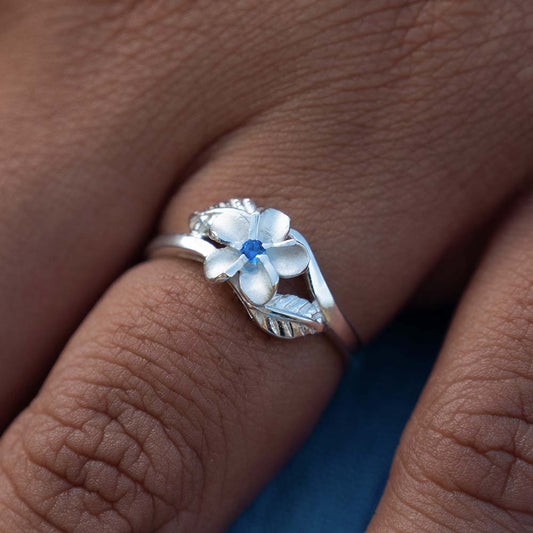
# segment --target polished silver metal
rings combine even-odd
[[[278,338],[289,339],[320,333],[327,333],[345,356],[359,348],[361,343],[355,330],[340,311],[324,278],[309,244],[301,233],[290,227],[290,218],[279,210],[258,208],[250,199],[232,199],[191,215],[190,220],[191,234],[173,234],[157,236],[150,244],[147,250],[148,257],[170,255],[176,255],[204,263],[204,272],[209,281],[220,282],[228,281],[251,317],[264,331]],[[304,275],[313,299],[309,300],[292,294],[281,294],[277,291],[279,278],[290,278]]]

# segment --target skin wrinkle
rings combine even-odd
[[[109,342],[109,346],[118,346],[120,354],[125,353],[125,355],[118,364],[127,368],[136,379],[143,380],[142,373],[146,374],[146,370],[152,368],[157,372],[150,371],[148,375],[156,380],[155,384],[160,385],[167,389],[170,387],[170,382],[175,381],[176,375],[177,365],[170,362],[171,366],[165,367],[162,365],[167,354],[179,355],[176,359],[176,361],[184,357],[171,347],[180,344],[171,342],[160,342],[156,340],[154,335],[141,332],[137,333],[135,331],[136,325],[129,325],[127,326],[120,326],[112,333],[112,337]],[[111,365],[115,363],[116,357],[110,357],[100,356],[99,359],[106,362]],[[130,364],[131,356],[138,358],[141,364],[134,366]],[[195,383],[194,379],[180,372],[180,378],[188,379],[190,383]],[[157,377],[160,369],[163,373],[162,378]],[[159,352],[163,352],[161,357],[156,356]],[[155,346],[156,350],[150,349]]]
[[[153,427],[160,427],[165,435],[173,445],[174,449],[178,452],[180,456],[185,457],[187,454],[179,452],[182,449],[190,449],[199,461],[200,457],[191,444],[187,439],[181,436],[184,441],[184,443],[177,442],[180,440],[172,436],[172,432],[165,425],[165,420],[158,419],[157,414],[152,414],[152,408],[148,408],[145,404],[139,405],[120,394],[121,390],[119,387],[117,396],[119,401],[127,407],[131,407],[136,413],[147,416],[149,421],[151,422]],[[119,423],[123,426],[125,434],[130,435],[133,439],[135,434],[129,432],[120,420],[120,418],[124,416],[119,412],[116,418]],[[114,386],[108,384],[103,386],[104,388],[109,389],[111,386],[115,390]],[[92,405],[87,405],[86,408],[92,409]],[[176,406],[172,406],[172,410],[176,410]],[[140,442],[138,444],[142,447],[144,443]],[[188,461],[183,461],[184,466]],[[199,476],[200,480],[204,476]],[[157,471],[155,467],[153,471]],[[108,412],[110,409],[108,406]],[[191,468],[191,474],[193,471]]]
[[[138,410],[139,408],[139,406],[138,405],[134,405],[133,407]],[[140,408],[144,410],[145,408],[146,407],[142,407]],[[121,399],[121,401],[123,401],[126,399]],[[153,419],[156,420],[158,419]]]
[[[475,453],[475,455],[486,460],[492,464],[487,470],[486,478],[492,478],[492,467],[494,467],[503,473],[503,478],[501,482],[502,488],[498,499],[504,499],[505,494],[505,490],[508,486],[510,475],[514,465],[518,462],[523,462],[527,466],[532,466],[532,463],[525,458],[517,454],[516,449],[506,450],[502,448],[495,448],[481,449],[476,444],[475,440],[472,441],[460,438],[457,434],[440,427],[424,428],[428,432],[433,432],[438,435],[441,443],[447,440],[452,444],[469,450]],[[443,482],[442,488],[447,491],[456,491],[470,495],[473,499],[477,498],[481,499],[480,495],[483,489],[470,493],[465,487],[445,484]],[[493,504],[494,506],[507,511],[523,511],[523,509],[515,508],[508,504],[504,506],[500,504],[495,500],[488,498],[482,501]],[[487,479],[481,478],[479,483],[481,487]],[[510,499],[512,502],[512,493]]]
[[[66,479],[44,463],[40,463],[31,459],[33,465],[48,472],[53,478],[57,478],[61,481],[67,481],[70,486],[65,488],[58,489],[58,492],[46,499],[42,499],[40,507],[46,506],[47,500],[52,500],[51,505],[53,507],[60,496],[71,492],[77,492],[81,487],[83,496],[90,495],[94,495],[106,504],[110,504],[108,508],[103,510],[93,517],[97,518],[110,510],[114,512],[125,523],[129,523],[127,516],[114,507],[114,502],[103,498],[101,494],[97,491],[92,491],[85,486],[85,479],[79,484],[73,483],[70,479]],[[60,526],[49,517],[50,509],[46,509],[44,512],[36,510],[36,506],[31,506],[32,511],[39,514],[45,515],[47,520],[54,524],[56,528],[61,529]],[[23,450],[29,458],[30,455],[23,443]],[[63,447],[73,452],[66,443]],[[111,466],[101,460],[103,466]],[[81,454],[76,454],[81,458],[84,458]],[[80,503],[83,505],[83,498]],[[82,512],[87,512],[87,510]]]
[[[480,413],[482,414],[461,411],[454,413],[452,423],[456,424],[459,428],[463,427],[474,418],[480,421],[476,423],[472,423],[472,428],[474,432],[471,439],[465,440],[461,440],[461,428],[457,433],[457,439],[459,443],[472,447],[479,455],[484,455],[488,452],[500,449],[519,458],[520,456],[518,449],[519,435],[521,427],[525,425],[526,433],[529,429],[528,424],[524,420],[498,413]],[[491,421],[498,420],[508,424],[511,422],[515,429],[511,432],[510,439],[500,439],[495,435],[491,435],[492,439],[488,440],[484,444],[482,437],[486,439],[488,433],[487,429],[491,427],[490,423],[486,424],[486,420]],[[526,457],[527,449],[523,449],[523,461],[528,462]],[[502,442],[499,446],[497,442]]]
[[[212,335],[212,339],[206,334],[210,331],[217,331],[220,324],[220,320],[215,313],[206,313],[202,304],[206,298],[199,293],[196,299],[192,300],[187,295],[187,303],[181,301],[180,303],[191,309],[190,316],[196,319],[195,327],[205,328],[206,335],[202,336],[199,343],[210,348],[209,352],[213,358],[224,359],[225,348],[229,348],[224,341],[220,334]],[[241,318],[236,314],[231,317],[224,317],[224,327],[221,331],[233,331],[236,325],[242,323]],[[152,316],[159,316],[161,320],[157,324],[161,325],[165,319],[166,315],[166,311],[163,307],[159,312],[157,307],[152,309]],[[163,288],[164,291],[168,291],[168,296],[171,300],[175,298],[178,303],[181,299],[179,294],[172,290],[172,285],[167,288]],[[192,328],[189,324],[181,322],[180,326],[185,328],[189,332],[197,332],[197,329]],[[171,338],[176,332],[169,329],[168,328],[167,332]],[[240,370],[235,367],[230,368],[235,374],[239,374]],[[188,357],[184,353],[181,357]],[[193,339],[198,337],[194,334]],[[227,339],[231,343],[232,339]]]
[[[401,491],[398,491],[396,485],[392,485],[391,488],[395,496],[397,502],[401,503],[405,508],[414,510],[417,513],[422,515],[428,521],[432,524],[440,526],[446,531],[454,531],[444,524],[435,519],[425,510],[423,506],[417,506],[416,501],[405,497]],[[401,509],[397,508],[396,512],[410,522],[412,521],[412,517]],[[435,531],[427,529],[419,523],[417,527],[423,527],[422,531],[430,531],[433,533]],[[397,526],[394,523],[390,526]],[[408,532],[407,529],[402,531]]]
[[[61,391],[63,396],[76,402],[78,409],[82,409],[89,412],[92,418],[94,412],[106,417],[111,421],[116,421],[126,435],[130,436],[139,450],[139,453],[142,453],[144,444],[153,432],[152,431],[143,439],[137,436],[137,440],[134,439],[133,434],[129,432],[126,425],[120,421],[121,415],[114,418],[109,417],[104,409],[95,409],[85,401],[84,403],[80,400],[79,395],[71,394],[65,391]],[[99,448],[102,446],[104,435],[102,431],[101,437],[100,441],[94,443],[91,449],[87,450],[86,455],[90,453],[97,454]],[[59,414],[50,413],[50,416],[54,417],[58,422],[66,424],[68,419],[64,414],[61,418]],[[93,420],[89,419],[84,423],[82,427],[78,427],[69,420],[67,425],[71,425],[76,429],[83,431],[85,427],[90,421],[91,425]],[[126,401],[125,404],[127,407],[131,407],[141,412],[138,406]],[[150,453],[145,454],[150,461],[150,466],[154,466],[153,460],[150,459]],[[119,464],[125,461],[123,457],[117,462]],[[135,460],[129,461],[134,464]],[[46,411],[42,414],[49,414]],[[78,439],[71,439],[77,442]],[[90,434],[85,436],[89,438]],[[94,386],[92,382],[89,384]],[[83,441],[85,445],[87,443]]]
[[[7,470],[2,469],[2,471],[10,486],[10,487],[17,498],[17,503],[24,506],[25,510],[29,510],[31,515],[33,515],[37,517],[39,523],[43,525],[48,525],[53,528],[54,531],[59,531],[63,533],[68,533],[67,530],[61,528],[48,517],[46,512],[39,511],[39,506],[34,506],[26,501],[22,495],[15,481],[9,474]]]
[[[97,451],[101,447],[102,443],[99,444],[92,457],[81,453],[66,442],[63,444],[75,454],[79,455],[86,460],[83,466],[83,470],[90,472],[89,465],[101,463],[102,464],[116,470],[128,480],[133,481],[135,490],[140,490],[147,495],[153,500],[158,500],[174,511],[174,503],[165,499],[163,495],[158,493],[147,486],[146,479],[150,470],[155,470],[155,465],[150,457],[150,453],[145,449],[146,442],[140,442],[136,436],[120,421],[120,415],[113,418],[109,417],[110,423],[118,422],[120,426],[120,430],[132,440],[139,448],[139,458],[144,457],[149,461],[146,465],[144,475],[141,471],[137,475],[129,471],[136,461],[131,464],[128,469],[123,467],[124,459],[127,450],[125,450],[123,456],[118,462],[114,461],[107,461],[104,455]],[[116,499],[111,498],[107,495],[101,499],[113,503],[122,500],[129,495],[126,488],[123,495],[117,495]],[[181,452],[182,446],[172,440],[169,435],[169,440],[173,442],[174,450],[178,456],[183,458],[184,454]],[[137,407],[124,401],[126,407],[138,411]],[[86,481],[84,478],[81,483],[85,486]],[[153,503],[153,510],[157,506]],[[163,426],[163,430],[168,434]],[[155,510],[152,515],[156,515]],[[156,420],[151,417],[150,420]]]
[[[266,351],[261,346],[268,346],[273,339],[259,336],[262,341],[261,345],[257,344],[258,337],[256,329],[237,312],[240,308],[238,303],[232,300],[230,305],[235,308],[236,313],[224,314],[222,325],[220,316],[218,312],[206,313],[203,304],[206,299],[202,292],[208,289],[214,296],[219,291],[230,292],[228,287],[215,286],[202,288],[191,300],[189,291],[185,299],[180,291],[175,289],[176,285],[171,279],[168,283],[163,279],[157,289],[169,298],[170,309],[157,304],[151,307],[150,321],[154,315],[165,321],[171,315],[179,316],[172,311],[178,307],[184,306],[191,310],[187,315],[190,319],[191,326],[187,320],[180,320],[179,325],[192,333],[203,327],[202,336],[192,335],[188,339],[192,341],[191,348],[192,353],[200,351],[208,353],[216,364],[218,372],[224,373],[228,380],[234,376],[240,376],[239,387],[235,387],[235,392],[244,391],[241,400],[245,399],[248,383],[252,383],[264,373],[266,365],[263,357],[242,361],[236,366],[232,359],[224,356],[235,348],[232,332],[245,326],[243,333],[244,337],[242,345],[252,347],[256,352],[260,349],[260,355],[266,355]],[[199,286],[198,281],[199,274],[196,272],[184,283],[189,287]],[[170,336],[176,333],[176,328],[165,328]],[[181,357],[192,361],[186,351],[182,351]],[[175,264],[173,260],[166,260],[173,268]],[[228,330],[228,336],[219,334]],[[222,390],[216,392],[223,394]],[[240,402],[246,406],[245,401]],[[205,350],[206,345],[209,350]]]
[[[451,487],[432,476],[430,478],[427,473],[421,470],[421,463],[417,466],[420,471],[418,476],[411,470],[412,462],[405,461],[402,455],[398,455],[398,460],[403,473],[407,474],[413,481],[415,485],[424,486],[417,489],[420,494],[429,495],[432,501],[437,508],[442,508],[442,502],[445,501],[440,494],[437,496],[432,496],[427,486],[429,484],[437,489],[437,495],[439,492],[453,497],[455,501],[462,500],[466,500],[470,513],[477,508],[471,505],[472,501],[477,502],[477,497],[457,487]],[[435,522],[442,526],[446,527],[446,522],[439,521],[436,517],[436,513],[424,512],[420,507],[415,510],[420,513],[433,522]],[[448,520],[449,525],[454,523],[454,517],[458,518],[455,510],[456,502],[452,507],[451,511],[447,511],[449,515]],[[474,519],[475,523],[479,523],[480,527],[486,527],[487,514],[482,513],[478,520]],[[508,510],[500,508],[492,502],[485,503],[494,508],[498,511],[503,510],[505,515],[515,520]],[[495,517],[491,515],[491,520],[501,524]],[[412,507],[412,503],[405,501],[403,503]],[[473,519],[470,515],[467,520],[470,522]],[[515,531],[510,529],[506,527],[506,531]],[[424,505],[423,499],[419,504]],[[482,528],[477,531],[484,531]],[[461,529],[456,530],[461,532]]]
[[[270,57],[274,56],[274,58],[276,54],[269,50],[267,55]],[[288,47],[289,51],[290,50],[294,48],[299,48],[296,46],[292,46],[294,47]],[[299,43],[292,43],[293,45]],[[249,43],[249,40],[248,41]]]
[[[74,438],[68,438],[77,436],[81,431],[71,424],[70,420],[65,415],[61,416],[49,410],[38,415],[41,420],[49,420],[52,425],[48,430],[54,439],[59,436],[57,429],[63,429],[59,443],[49,451],[54,452],[54,457],[50,459],[38,460],[32,446],[30,450],[29,443],[25,447],[26,454],[36,458],[35,462],[39,466],[46,467],[52,472],[51,467],[46,463],[51,463],[58,467],[53,470],[54,474],[75,487],[82,487],[86,481],[87,473],[85,467],[91,460],[95,463],[100,462],[105,466],[116,470],[122,462],[129,448],[121,452],[122,457],[118,461],[99,453],[99,449],[103,444],[109,429],[115,424],[118,424],[120,430],[130,437],[134,444],[140,448],[138,441],[131,436],[117,417],[113,418],[101,410],[84,408],[83,411],[92,411],[91,416],[97,415],[97,420],[103,423],[101,427],[95,423],[89,436],[85,433],[84,437],[96,439],[91,448],[86,450],[86,446],[82,446],[83,452],[79,445],[81,440]],[[59,459],[62,452],[80,457],[79,466],[73,473],[72,464]],[[140,481],[130,474],[123,471],[118,471],[127,478],[145,490],[147,489]],[[69,468],[62,468],[58,465],[62,461]],[[74,449],[73,442],[77,442],[80,449]],[[112,504],[120,498],[109,500]],[[92,418],[91,425],[96,421]],[[43,450],[37,450],[40,454]]]
[[[82,478],[76,481],[68,476],[68,472],[59,469],[57,459],[48,465],[39,460],[35,453],[27,450],[26,454],[32,462],[46,468],[60,479],[66,480],[72,485],[82,489],[82,496],[93,491],[87,488],[87,476],[101,465],[105,465],[109,472],[116,472],[120,476],[134,484],[130,489],[125,489],[126,493],[121,497],[117,495],[116,502],[107,495],[98,494],[104,504],[108,502],[121,517],[123,513],[115,507],[126,499],[129,499],[130,495],[136,498],[133,494],[141,490],[141,494],[148,496],[151,500],[155,498],[160,499],[161,495],[156,493],[146,485],[142,478],[139,478],[132,474],[131,469],[122,469],[120,465],[122,458],[118,463],[112,460],[108,461],[105,456],[97,453],[98,448],[101,444],[97,443],[95,452],[88,450],[88,454],[82,453],[78,447],[71,447],[68,442],[68,433],[61,443],[61,447],[67,447],[78,460],[82,462],[79,471]],[[137,442],[135,434],[127,431],[120,421],[118,416],[110,416],[104,411],[97,410],[91,406],[92,411],[107,417],[106,425],[101,428],[100,435],[102,442],[108,427],[114,423],[120,423],[121,431]],[[51,411],[45,415],[51,418],[62,427],[68,427],[68,421],[64,418],[57,418]],[[166,502],[161,500],[167,507],[174,508],[173,502]],[[175,450],[181,457],[181,448],[176,446]],[[42,454],[43,450],[37,450],[37,453]],[[141,448],[143,444],[137,443]],[[49,499],[57,499],[56,496]],[[126,449],[121,453],[126,453]]]
[[[424,423],[416,433],[422,436],[420,440],[424,445],[425,452],[432,454],[432,443],[435,439],[427,438],[431,431],[435,432],[439,435],[452,440],[463,448],[468,448],[472,450],[478,458],[484,457],[490,460],[495,464],[493,460],[486,452],[489,450],[501,452],[502,458],[509,456],[523,462],[527,465],[529,462],[526,457],[517,453],[517,445],[513,443],[510,450],[500,446],[496,447],[486,444],[480,443],[476,438],[476,424],[468,423],[457,424],[453,405],[447,409],[452,412],[448,418],[441,415],[433,420],[430,416],[428,423]],[[440,474],[438,457],[446,452],[437,451],[433,461],[426,461],[426,464],[433,464],[437,467],[433,475],[442,475],[445,480],[454,476],[452,472]],[[513,432],[516,435],[516,428],[514,431],[509,427],[509,420],[506,424],[500,427],[505,428],[507,432],[511,431],[511,440]],[[416,459],[419,463],[424,463],[424,455]],[[501,482],[502,486],[506,484],[506,477]],[[462,456],[461,452],[456,454],[457,457]],[[422,446],[419,443],[417,447],[419,450]],[[494,488],[494,483],[492,483],[490,489]],[[438,438],[439,446],[442,442]],[[510,502],[514,501],[511,495]],[[505,419],[505,414],[500,415]],[[512,505],[512,502],[506,505]],[[468,461],[472,462],[472,458]]]
[[[486,360],[487,347],[486,342],[486,338],[493,335],[496,330],[492,325],[477,331],[479,340],[478,345],[466,350],[461,353],[464,357],[457,360],[453,360],[452,375],[447,383],[454,383],[452,377],[456,376],[461,377],[467,374],[469,379],[476,380],[477,376],[490,378],[493,377],[495,372],[499,372],[498,376],[505,377],[516,374],[518,369],[509,367],[514,363],[508,359],[508,355],[520,354],[509,348],[508,343],[512,339],[509,337],[506,339],[503,335],[498,339],[493,339],[490,346],[496,355],[489,365]],[[518,360],[518,365],[523,365],[522,361]],[[529,373],[524,373],[524,376],[529,376]],[[527,357],[526,352],[523,356]],[[476,333],[472,330],[472,334]],[[507,344],[503,341],[507,340]]]
[[[176,407],[164,400],[165,391],[169,391],[175,394],[187,404],[193,405],[200,410],[200,415],[205,415],[205,412],[197,406],[193,404],[191,396],[176,388],[172,388],[169,384],[159,379],[156,374],[150,373],[148,382],[147,377],[142,377],[142,373],[133,371],[128,365],[128,370],[135,380],[148,386],[150,391],[156,393],[159,401],[171,408]],[[145,353],[151,353],[148,351],[135,351],[129,348],[127,351],[127,357],[133,356],[138,358],[148,365],[154,365],[153,361],[146,356]],[[183,371],[176,368],[178,381],[185,379],[190,383],[195,382]],[[113,365],[112,361],[103,357],[97,358],[93,356],[88,356],[92,358],[90,359],[103,361],[107,365]],[[123,363],[116,363],[117,366],[124,368]],[[200,429],[197,425],[193,425],[194,429],[198,430]],[[157,413],[160,417],[165,412]],[[125,388],[124,391],[128,392],[130,388]],[[135,388],[130,389],[135,391]]]
[[[408,476],[419,488],[414,490],[425,497],[416,505],[417,499],[409,499],[402,497],[398,500],[405,506],[414,510],[432,523],[436,523],[448,530],[449,526],[453,524],[458,517],[456,510],[457,501],[466,499],[469,512],[465,521],[476,527],[476,531],[485,533],[487,525],[487,518],[505,527],[504,531],[515,532],[515,526],[520,524],[507,509],[502,509],[492,502],[482,502],[498,511],[503,510],[505,515],[513,521],[512,527],[500,521],[491,514],[490,518],[485,512],[476,517],[472,517],[472,510],[477,509],[470,504],[479,501],[477,497],[457,488],[451,489],[433,477],[429,477],[422,471],[418,477],[411,468],[414,463],[407,461],[401,454],[397,456],[398,468],[402,468],[402,473]],[[439,492],[453,497],[455,501],[453,505],[446,522],[439,520],[435,513],[426,508],[428,502],[424,501],[428,495],[434,506],[441,509],[445,500]],[[391,487],[395,492],[396,499],[401,492],[393,483]],[[428,484],[436,488],[437,495],[433,495],[429,489]],[[463,532],[464,528],[456,529],[452,527],[451,531]],[[418,527],[418,522],[413,522],[411,518],[411,525]]]
[[[25,533],[28,529],[32,527],[32,523],[28,517],[23,515],[22,513],[10,506],[9,502],[1,502],[5,505],[8,512],[13,513],[19,520],[19,525],[24,523],[24,529],[18,529],[16,530]],[[12,533],[16,533],[15,530],[11,530]],[[42,522],[41,525],[45,525]],[[6,519],[7,522],[7,516]]]
[[[474,509],[473,513],[471,507],[466,502],[462,501],[456,497],[452,495],[453,501],[452,505],[448,505],[447,513],[452,517],[454,516],[473,527],[478,524],[477,530],[483,533],[486,527],[492,527],[492,525],[488,526],[489,522],[500,525],[507,531],[508,529],[504,519],[499,521],[497,517],[491,517],[486,520],[484,510]],[[510,516],[513,520],[516,517]],[[516,519],[515,523],[519,523]]]
[[[490,383],[491,398],[498,401],[503,400],[512,399],[511,404],[503,403],[510,406],[509,412],[521,417],[525,422],[530,418],[523,409],[524,405],[512,397],[516,393],[521,394],[513,387],[495,388],[502,381],[495,378],[485,379],[483,375],[476,378],[471,379],[469,375],[465,375],[455,374],[452,371],[452,375],[445,382],[441,384],[441,393],[434,394],[434,400],[431,409],[428,413],[429,417],[441,416],[444,409],[448,409],[453,413],[458,406],[463,406],[468,401],[473,406],[487,405],[480,401],[479,391],[486,390],[486,385]],[[500,394],[500,390],[504,390],[506,394]],[[504,382],[509,382],[510,380],[504,378]],[[531,382],[531,378],[528,378],[527,382]],[[495,372],[499,371],[494,367]]]

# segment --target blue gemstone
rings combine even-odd
[[[256,263],[258,259],[257,259],[256,255],[260,255],[265,253],[265,250],[263,246],[261,241],[253,239],[245,241],[241,249],[241,253],[245,255],[249,261],[249,262]]]

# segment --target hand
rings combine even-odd
[[[340,359],[320,336],[290,343],[270,338],[253,326],[227,287],[207,285],[197,264],[160,258],[127,268],[139,255],[162,213],[162,231],[185,231],[188,213],[231,197],[252,196],[258,204],[286,211],[311,243],[339,303],[366,341],[382,328],[427,278],[426,290],[461,290],[461,276],[453,276],[459,264],[476,265],[438,362],[401,441],[383,498],[369,532],[526,531],[533,526],[533,199],[530,194],[532,159],[533,5],[526,1],[399,1],[243,2],[10,0],[1,3],[0,81],[0,238],[1,330],[0,415],[5,425],[24,403],[62,351],[33,402],[9,425],[0,442],[0,525],[4,531],[218,531],[228,525],[310,432],[341,377]],[[489,246],[479,245],[480,235],[490,235]]]

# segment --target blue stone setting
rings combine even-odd
[[[265,250],[263,246],[261,241],[253,239],[248,239],[242,246],[240,252],[246,256],[249,262],[256,263],[258,260],[257,256],[265,253]]]

